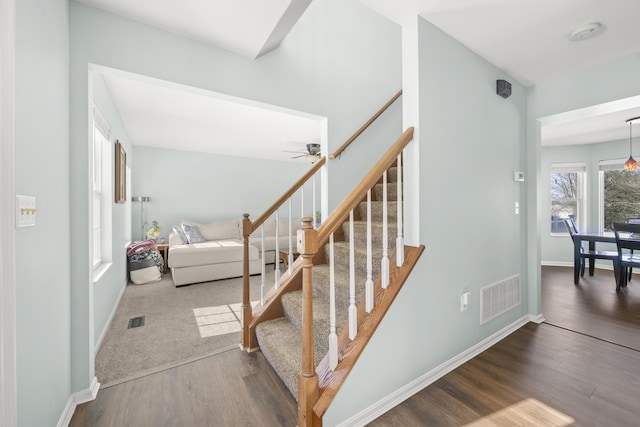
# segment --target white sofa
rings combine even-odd
[[[200,282],[216,280],[243,276],[243,251],[242,220],[221,221],[209,224],[202,224],[187,220],[183,220],[180,225],[185,224],[191,227],[195,226],[206,241],[195,243],[187,243],[175,232],[170,233],[169,238],[168,267],[170,267],[175,287]],[[275,219],[269,219],[264,224],[264,255],[261,251],[263,247],[260,228],[249,238],[249,273],[252,275],[261,273],[263,257],[266,264],[274,264],[279,257],[275,250],[276,236]],[[278,230],[279,251],[288,251],[290,241],[295,249],[297,230],[300,226],[300,220],[292,221],[291,240],[289,236],[289,220],[280,220]]]

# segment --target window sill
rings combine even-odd
[[[114,263],[110,262],[104,262],[94,269],[93,274],[93,283],[96,284],[106,273],[112,265]]]

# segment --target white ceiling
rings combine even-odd
[[[530,85],[640,51],[640,28],[637,18],[640,14],[640,0],[356,0],[401,25],[420,15],[525,85]],[[234,132],[229,126],[237,120],[226,113],[239,113],[228,105],[222,106],[216,96],[163,90],[153,96],[153,85],[135,87],[141,82],[115,78],[107,80],[133,144],[158,146],[179,140],[188,149],[236,155],[255,153],[256,157],[262,156],[261,149],[272,143],[270,153],[286,150],[297,141],[302,150],[307,142],[317,142],[320,136],[318,128],[306,134],[301,130],[315,127],[302,125],[300,117],[293,119],[300,126],[286,124],[296,129],[292,134],[274,134],[273,141],[267,141],[267,135],[276,131],[275,127],[248,129],[247,122],[260,122],[258,118],[240,120]],[[84,3],[187,37],[225,49],[250,58],[255,58],[277,47],[307,7],[311,0],[238,0],[231,2],[201,0],[78,0]],[[544,145],[595,142],[628,138],[626,119],[640,115],[640,103],[616,110],[596,109],[597,120],[590,116],[542,127]],[[602,22],[603,31],[589,39],[570,43],[568,36],[573,29],[591,22]],[[179,106],[173,99],[164,106],[151,104],[148,99],[172,97],[180,98]],[[200,117],[198,124],[188,131],[183,126],[193,116]],[[222,131],[226,132],[225,140],[210,136]],[[226,138],[231,134],[236,136],[231,145]],[[156,132],[157,125],[162,123],[163,132]],[[261,122],[274,123],[267,116]],[[253,135],[244,132],[258,129]],[[163,135],[172,135],[171,142]],[[260,114],[259,109],[249,109]]]
[[[135,145],[198,152],[211,152],[221,155],[288,161],[295,155],[284,151],[306,151],[307,143],[320,143],[321,117],[301,113],[188,87],[147,79],[138,79],[106,73],[103,77],[116,105],[130,139]],[[305,158],[298,158],[297,162],[304,162]]]

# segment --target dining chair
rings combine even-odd
[[[619,292],[620,288],[627,286],[629,278],[628,270],[634,267],[640,268],[640,255],[632,253],[635,250],[640,250],[640,224],[634,223],[614,223],[613,225],[618,253],[618,262],[620,275],[618,274],[616,291]]]
[[[614,251],[607,251],[593,250],[585,249],[581,244],[580,249],[580,276],[584,278],[585,262],[586,258],[590,260],[590,264],[591,266],[595,259],[604,259],[613,261],[614,275],[616,278],[616,285],[618,281],[617,277],[618,275],[618,252]],[[574,245],[578,244],[575,235],[579,233],[575,221],[572,217],[564,218],[564,221]],[[590,275],[592,275],[592,271],[590,271]]]
[[[625,223],[634,224],[640,224],[640,217],[632,217],[628,218],[625,218]],[[632,267],[628,267],[627,281],[630,281],[632,277]],[[630,253],[633,254],[633,250],[631,250]]]

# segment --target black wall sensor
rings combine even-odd
[[[508,98],[511,94],[511,85],[508,81],[504,80],[497,80],[497,94],[500,96],[504,98]]]

